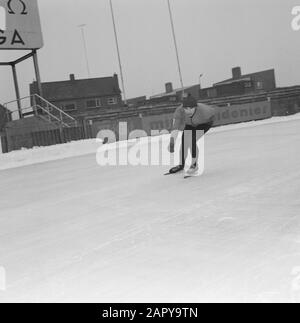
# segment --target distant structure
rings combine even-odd
[[[189,93],[195,98],[198,100],[200,98],[199,95],[200,85],[198,84],[190,86],[185,86],[187,87],[181,88],[173,89],[173,83],[169,82],[165,84],[165,92],[155,95],[150,97],[150,101],[161,101],[178,102],[182,100],[183,93]]]
[[[244,75],[242,75],[241,67],[236,67],[232,69],[232,76],[231,78],[214,84],[212,87],[200,89],[200,96],[199,94],[201,100],[232,96],[241,95],[254,94],[262,92],[271,91],[276,89],[276,85],[275,70],[273,69],[263,71]]]
[[[129,108],[133,108],[144,105],[146,104],[147,98],[146,96],[142,96],[138,97],[127,99],[127,105]]]
[[[170,106],[178,104],[182,101],[183,93],[187,94],[189,93],[194,96],[198,101],[199,97],[199,92],[200,86],[199,84],[182,88],[173,89],[173,83],[169,82],[165,84],[165,92],[151,96],[147,100],[147,96],[143,96],[132,98],[127,100],[127,104],[129,108],[136,108],[144,106],[149,108],[161,105],[164,106]]]
[[[258,72],[244,75],[242,75],[241,67],[236,67],[232,69],[232,77],[223,81],[216,83],[211,87],[205,88],[201,88],[201,84],[197,84],[180,88],[174,89],[171,82],[165,83],[165,91],[159,94],[153,95],[149,99],[144,101],[140,98],[136,98],[131,101],[129,105],[136,106],[146,105],[151,106],[172,104],[176,104],[182,101],[183,94],[191,94],[197,101],[205,100],[209,100],[234,96],[240,96],[252,94],[257,94],[272,91],[276,89],[276,85],[275,70],[273,69]]]
[[[75,118],[82,118],[101,114],[103,109],[117,108],[121,108],[124,106],[121,95],[117,73],[111,77],[107,77],[86,79],[76,79],[74,74],[71,74],[69,80],[53,82],[42,83],[43,97],[50,102],[68,114]],[[33,82],[30,86],[30,95],[37,93],[37,83]]]

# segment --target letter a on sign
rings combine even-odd
[[[43,45],[43,40],[40,19],[37,0],[0,0],[0,28],[3,40],[0,44],[0,49],[30,50],[35,49],[40,49]]]

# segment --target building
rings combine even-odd
[[[119,85],[118,77],[115,73],[112,77],[95,78],[89,79],[76,79],[74,74],[71,74],[69,80],[65,81],[52,82],[42,83],[42,96],[47,100],[73,117],[78,118],[83,118],[89,116],[101,114],[102,111],[107,109],[120,108],[124,106],[121,95],[121,91]],[[32,95],[38,93],[37,84],[38,83],[34,82],[30,85],[30,94]]]
[[[177,102],[182,101],[182,99],[183,93],[187,94],[189,93],[190,94],[198,100],[200,97],[199,98],[200,85],[198,84],[192,86],[188,86],[183,88],[173,89],[173,84],[170,82],[165,84],[165,92],[150,97],[150,102],[154,102],[162,103],[163,101],[168,102]]]
[[[208,99],[240,95],[254,94],[257,93],[269,91],[276,89],[276,85],[275,70],[273,69],[263,71],[249,74],[243,75],[240,67],[236,67],[232,69],[232,78],[216,83],[212,87],[201,89],[200,92],[200,99],[204,100]]]
[[[132,108],[145,105],[147,101],[147,97],[145,96],[139,96],[141,97],[130,98],[132,99],[127,99],[127,104],[129,108]]]

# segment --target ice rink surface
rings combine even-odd
[[[211,133],[206,138],[206,171],[202,177],[183,180],[182,175],[163,177],[166,167],[98,167],[93,154],[0,171],[0,265],[5,273],[6,291],[0,291],[0,301],[61,302],[226,302],[300,302],[300,119],[281,123],[265,124],[254,127]]]

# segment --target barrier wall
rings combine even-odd
[[[143,130],[150,136],[152,130],[166,130],[171,131],[172,125],[173,113],[165,113],[149,115],[149,111],[144,115],[138,115],[119,118],[115,117],[110,119],[100,120],[94,121],[91,125],[88,120],[81,126],[74,128],[66,128],[61,132],[57,129],[51,129],[51,124],[42,124],[40,121],[32,119],[30,120],[26,119],[22,120],[18,123],[10,123],[6,129],[6,133],[5,137],[1,139],[3,152],[21,149],[22,147],[29,148],[36,146],[47,146],[77,140],[92,138],[96,138],[97,134],[100,130],[111,130],[115,133],[117,141],[119,138],[119,122],[127,122],[128,135],[132,130]],[[236,105],[225,107],[216,107],[215,126],[244,122],[269,118],[272,117],[271,104],[268,100],[262,102],[258,102]],[[175,111],[176,107],[172,108],[168,107],[168,111]]]
[[[216,111],[215,117],[215,121],[214,125],[218,126],[237,123],[270,118],[272,117],[271,104],[269,101],[261,101],[263,102],[258,102],[236,105],[225,107],[215,107]],[[142,118],[143,125],[143,129],[147,131],[148,134],[150,134],[151,130],[169,130],[172,128],[172,124],[173,114],[160,114],[162,115],[147,116]]]
[[[99,131],[104,130],[111,130],[116,134],[116,138],[120,137],[119,136],[119,123],[122,122],[126,122],[127,124],[128,133],[134,130],[141,129],[143,129],[142,118],[138,117],[127,117],[129,118],[124,118],[107,120],[97,121],[93,122],[92,127],[92,134],[94,138],[96,138]]]
[[[295,114],[299,112],[300,112],[300,95],[296,95],[298,96],[289,97],[274,99],[272,101],[272,115],[275,116],[283,116]]]
[[[264,101],[262,102],[257,102],[238,105],[234,105],[227,107],[217,107],[216,110],[215,121],[214,125],[217,126],[245,122],[270,118],[272,117],[271,104],[269,101]]]
[[[173,119],[173,113],[171,114],[164,114],[158,115],[146,116],[142,118],[142,129],[146,131],[149,135],[151,134],[151,130],[166,130],[171,131],[172,127]]]

